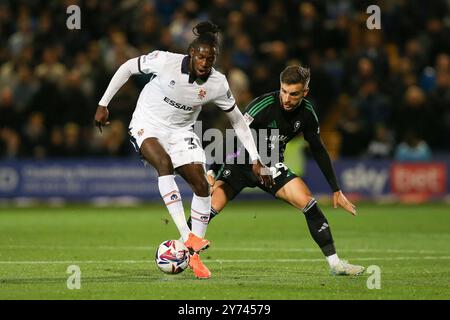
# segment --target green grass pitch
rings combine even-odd
[[[330,275],[326,262],[310,236],[303,214],[280,201],[233,202],[210,224],[207,236],[213,244],[201,256],[212,272],[212,278],[208,280],[196,280],[189,269],[178,275],[166,275],[159,271],[154,262],[154,252],[163,240],[178,238],[176,229],[162,203],[128,208],[97,208],[89,206],[70,206],[62,208],[37,207],[33,208],[0,208],[0,299],[268,299],[450,299],[450,209],[441,203],[415,206],[359,204],[357,217],[353,217],[340,209],[333,209],[328,205],[321,205],[331,226],[339,256],[355,264],[379,266],[381,271],[381,289],[368,289],[367,283],[371,274],[354,277],[335,277]],[[79,265],[81,272],[81,289],[67,289],[68,265]]]

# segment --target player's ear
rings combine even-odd
[[[309,92],[309,88],[306,88],[303,93],[303,97],[306,97],[307,96]]]
[[[189,56],[192,57],[193,57],[195,50],[192,46],[191,46],[188,51]]]

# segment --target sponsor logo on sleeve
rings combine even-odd
[[[244,119],[247,125],[251,124],[253,122],[254,118],[247,113],[244,114]]]

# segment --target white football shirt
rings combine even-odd
[[[137,59],[138,68],[141,73],[154,75],[141,92],[133,116],[132,122],[137,121],[141,123],[150,123],[170,129],[189,129],[195,122],[204,104],[213,103],[225,111],[232,111],[235,105],[235,100],[230,90],[225,76],[213,68],[208,78],[204,83],[200,80],[189,82],[189,56],[163,51],[154,51]]]

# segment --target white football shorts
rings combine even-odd
[[[177,168],[183,165],[191,163],[200,163],[204,165],[206,162],[206,157],[199,138],[193,131],[187,130],[172,130],[152,124],[133,121],[130,123],[129,130],[130,140],[138,153],[140,153],[140,147],[145,139],[153,137],[158,139],[158,141],[170,157],[174,168]]]

